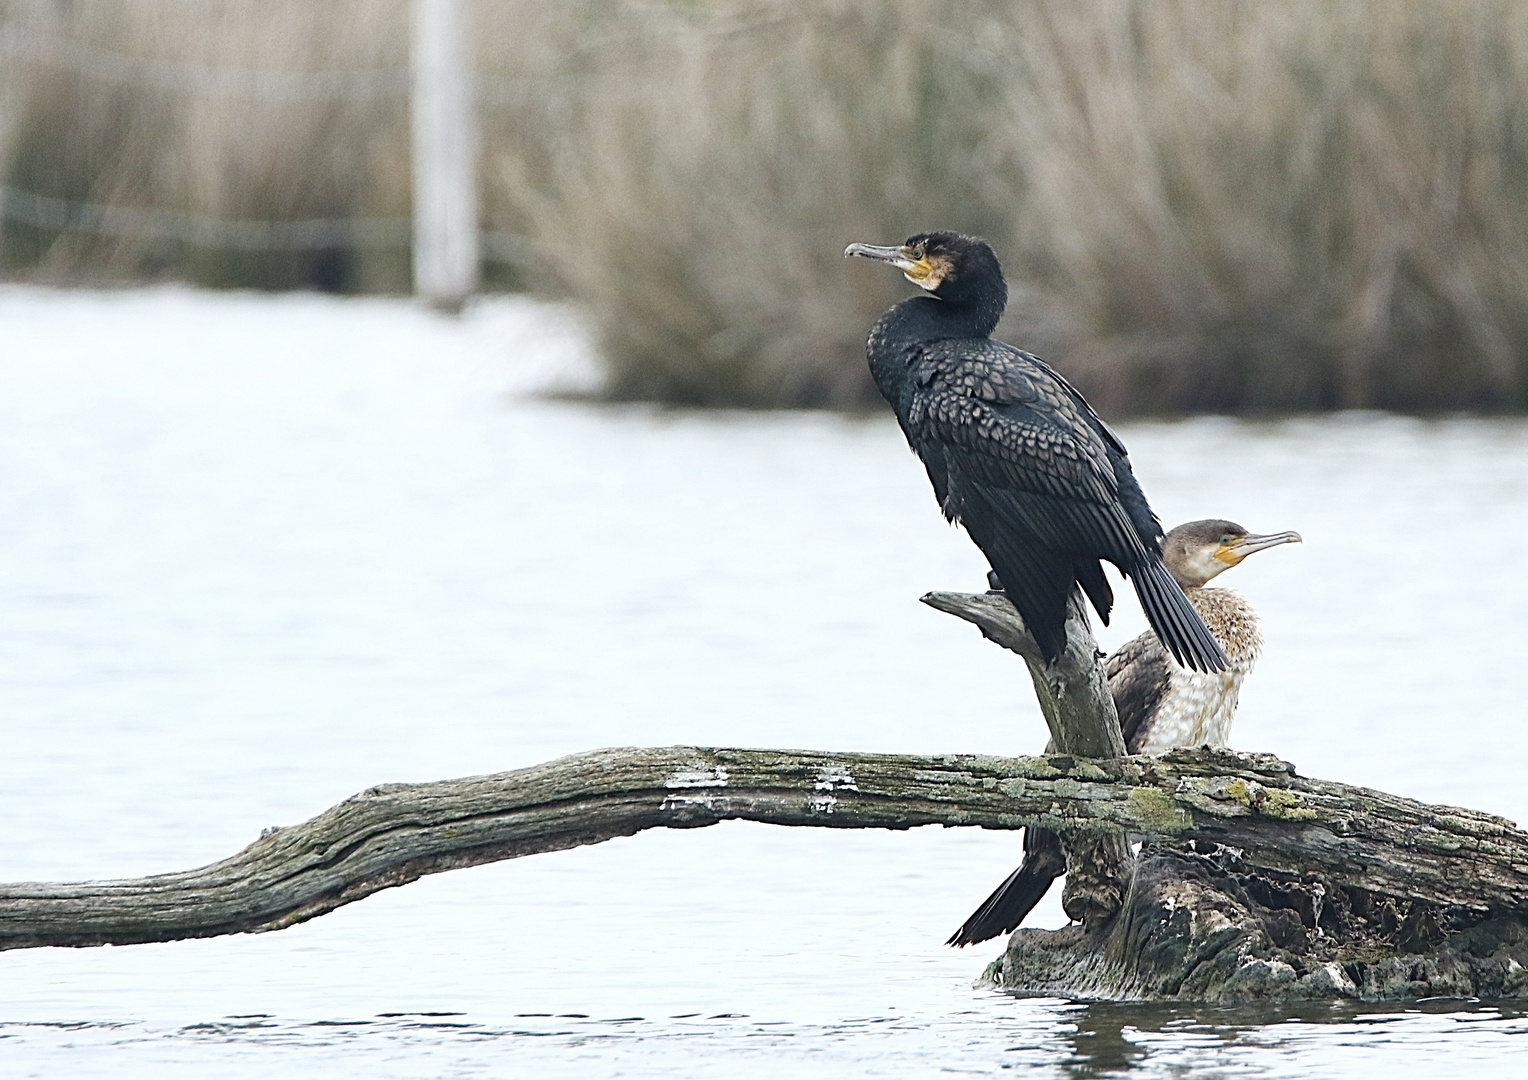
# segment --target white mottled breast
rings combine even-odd
[[[1241,685],[1260,654],[1262,643],[1255,612],[1241,595],[1228,589],[1189,588],[1184,592],[1226,654],[1231,666],[1225,672],[1199,673],[1169,661],[1169,687],[1154,716],[1137,752],[1148,754],[1160,753],[1175,746],[1226,746],[1237,709]]]
[[[1206,673],[1187,670],[1174,665],[1169,689],[1153,718],[1138,753],[1157,754],[1174,747],[1208,745],[1221,746],[1226,745],[1235,714],[1244,673],[1235,671]]]

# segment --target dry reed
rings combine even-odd
[[[860,348],[868,321],[907,287],[838,254],[849,240],[892,241],[924,227],[953,227],[990,236],[1005,261],[1015,297],[1001,333],[1054,358],[1107,411],[1522,408],[1528,405],[1528,7],[1513,0],[977,0],[954,6],[915,0],[698,0],[694,2],[475,0],[486,227],[526,238],[522,283],[580,301],[600,337],[611,395],[702,404],[855,406],[871,399]],[[248,94],[81,77],[74,67],[34,55],[0,72],[0,176],[6,186],[85,201],[178,208],[229,218],[407,218],[407,114],[400,93]],[[78,5],[0,0],[5,25],[196,70],[398,73],[406,62],[404,1],[140,0]],[[177,275],[214,283],[302,284],[323,277],[310,255],[248,254],[12,225],[0,237],[0,263],[16,274]],[[406,254],[381,249],[349,258],[339,283],[350,288],[403,288]]]
[[[113,0],[79,4],[42,0],[0,2],[7,52],[0,73],[0,181],[12,190],[90,206],[111,206],[144,216],[146,228],[109,233],[40,227],[11,218],[0,233],[0,265],[30,277],[57,281],[174,276],[220,286],[301,285],[355,289],[408,287],[408,251],[353,247],[347,236],[311,250],[184,241],[153,227],[154,214],[215,222],[407,219],[409,207],[406,0],[327,0],[322,4],[244,0]]]

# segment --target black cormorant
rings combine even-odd
[[[962,524],[989,562],[1049,662],[1064,651],[1066,607],[1074,585],[1080,585],[1106,625],[1114,598],[1099,560],[1112,561],[1132,582],[1150,624],[1180,664],[1204,672],[1224,670],[1227,659],[1160,561],[1161,527],[1132,473],[1124,445],[1062,377],[1033,355],[990,338],[1007,302],[1007,288],[999,262],[986,241],[948,231],[915,235],[899,246],[849,245],[844,254],[891,263],[929,294],[903,300],[880,317],[870,332],[866,351],[873,380],[894,411],[910,445],[923,462],[946,518]]]
[[[1178,746],[1225,746],[1235,714],[1241,685],[1263,647],[1255,612],[1243,597],[1230,589],[1204,587],[1209,580],[1256,552],[1302,539],[1297,532],[1254,535],[1232,521],[1209,519],[1180,525],[1163,537],[1163,562],[1223,649],[1230,663],[1224,671],[1209,673],[1191,671],[1173,662],[1156,636],[1148,631],[1129,641],[1106,660],[1106,671],[1128,752],[1151,755]],[[977,910],[947,943],[953,945],[973,944],[1015,929],[1066,867],[1059,835],[1049,830],[1030,828],[1025,833],[1023,862]]]

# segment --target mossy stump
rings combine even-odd
[[[1314,876],[1284,876],[1245,867],[1234,849],[1208,845],[1209,854],[1147,846],[1142,850],[1120,911],[1093,926],[1075,924],[1055,931],[1022,929],[1012,935],[1003,956],[989,967],[984,982],[1015,993],[1097,1000],[1189,1001],[1224,1005],[1346,999],[1377,1001],[1435,998],[1528,998],[1528,921],[1518,914],[1489,914],[1473,908],[1445,907],[1384,896]]]

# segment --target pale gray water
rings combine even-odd
[[[101,295],[0,289],[0,797],[0,877],[10,880],[129,876],[207,863],[371,784],[501,770],[596,746],[679,742],[896,751],[1034,751],[1045,738],[1019,662],[915,599],[929,588],[981,588],[984,564],[962,535],[946,526],[891,421],[605,409],[540,401],[524,392],[582,364],[582,345],[562,314],[520,302],[489,305],[457,324],[398,303],[143,292]],[[889,834],[732,825],[632,839],[430,878],[278,934],[127,948],[0,953],[0,1076],[99,1077],[915,1076],[1031,1067],[1038,1075],[1513,1076],[1528,1020],[1484,1004],[1239,1014],[1019,1000],[969,988],[997,945],[954,953],[938,944],[1016,861],[1017,837],[955,829]],[[1269,651],[1247,687],[1234,745],[1280,753],[1306,772],[1523,818],[1528,588],[1517,557],[1528,528],[1528,423],[1349,416],[1260,426],[1214,420],[1123,428],[1145,486],[1165,521],[1227,515],[1258,531],[1299,528],[1308,543],[1260,555],[1228,576],[1262,611]],[[1116,645],[1143,625],[1128,597],[1104,641]]]

